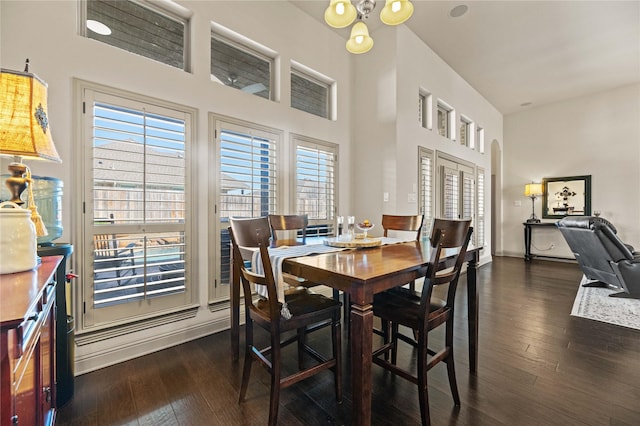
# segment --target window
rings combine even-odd
[[[418,120],[421,126],[422,127],[431,130],[433,126],[432,121],[432,96],[430,93],[422,91],[419,92],[418,103]]]
[[[309,226],[307,230],[307,235],[333,235],[334,217],[337,208],[336,204],[337,198],[336,194],[337,174],[337,145],[305,138],[301,136],[293,136],[293,142],[295,153],[295,177],[293,196],[293,203],[296,207],[296,214],[307,214],[309,219]]]
[[[437,117],[438,133],[442,136],[450,139],[455,140],[455,127],[453,127],[453,123],[455,123],[455,114],[453,108],[452,108],[443,102],[439,100],[437,104]]]
[[[476,132],[476,138],[478,146],[478,149],[480,153],[484,154],[485,150],[484,131],[484,129],[478,126]]]
[[[214,154],[219,162],[219,175],[215,178],[219,196],[217,206],[219,229],[217,242],[213,242],[219,249],[219,260],[215,263],[219,272],[216,282],[222,284],[220,290],[213,289],[216,298],[228,296],[230,249],[230,238],[227,229],[229,225],[228,221],[229,217],[258,217],[276,213],[278,204],[278,184],[277,149],[282,135],[276,131],[253,126],[248,123],[236,123],[216,121],[215,128],[217,152]],[[212,275],[216,272],[212,269]]]
[[[275,53],[265,47],[249,40],[238,34],[213,23],[211,35],[211,75],[213,81],[266,99],[272,99],[272,72]]]
[[[476,194],[475,165],[454,157],[442,153],[438,153],[437,162],[440,172],[439,180],[441,205],[439,210],[442,218],[449,219],[472,219],[472,226],[475,226],[476,204],[475,198]]]
[[[296,62],[292,61],[291,66],[291,107],[303,111],[328,119],[335,119],[332,109],[332,97],[335,97],[335,82],[314,70]]]
[[[461,116],[460,121],[459,134],[460,144],[464,146],[473,148],[471,128],[472,126],[472,121],[463,116]]]
[[[171,12],[148,2],[125,0],[120,1],[98,0],[86,0],[79,4],[86,6],[82,10],[84,18],[81,33],[87,37],[183,70],[188,71],[188,18],[189,12],[176,4]]]
[[[329,118],[329,89],[328,85],[316,81],[301,73],[292,70],[291,75],[291,107],[303,111],[325,118]]]
[[[484,201],[485,179],[485,173],[484,169],[479,167],[477,170],[477,218],[474,234],[474,244],[477,246],[484,246],[485,242],[485,205]]]
[[[419,199],[420,213],[424,215],[423,234],[423,238],[427,238],[431,235],[431,230],[434,214],[433,196],[434,192],[433,183],[433,174],[434,156],[432,151],[422,147],[419,147],[419,172],[420,186]]]
[[[190,153],[191,123],[194,112],[132,95],[124,95],[115,90],[81,83],[85,109],[82,140],[87,140],[83,172],[84,192],[84,246],[90,248],[90,258],[84,258],[82,281],[86,287],[84,301],[84,325],[90,327],[155,314],[165,310],[187,305],[191,301],[190,276],[190,217],[184,213],[189,209],[191,187],[187,172],[187,163]]]

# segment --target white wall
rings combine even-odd
[[[83,249],[79,246],[80,216],[80,199],[77,149],[81,143],[77,136],[73,86],[77,78],[181,104],[198,109],[196,124],[197,186],[197,229],[202,230],[196,247],[198,268],[195,279],[200,307],[195,318],[77,347],[76,354],[76,373],[78,374],[229,327],[227,309],[211,313],[207,305],[209,288],[208,264],[214,253],[208,253],[208,239],[216,233],[208,208],[209,171],[214,165],[207,164],[211,141],[208,116],[210,112],[245,120],[283,130],[285,146],[290,143],[289,132],[340,144],[340,204],[348,205],[350,200],[350,78],[350,58],[344,47],[344,40],[325,26],[287,2],[183,1],[178,2],[193,12],[191,32],[193,52],[192,73],[186,72],[78,35],[78,1],[4,1],[0,3],[1,26],[0,39],[1,64],[3,68],[22,70],[27,56],[31,62],[31,71],[48,83],[48,105],[52,136],[64,164],[30,162],[33,174],[56,177],[64,180],[63,213],[64,236],[59,241],[74,242],[73,269],[79,270],[79,256]],[[279,102],[272,102],[210,81],[210,24],[212,20],[280,53],[282,75]],[[289,65],[292,59],[336,80],[340,93],[338,100],[338,120],[333,122],[290,108]],[[76,324],[81,320],[77,287],[74,296]],[[7,161],[3,161],[1,170],[6,170]]]
[[[584,175],[592,175],[592,208],[601,211],[603,216],[615,225],[622,240],[640,248],[640,85],[636,84],[523,111],[505,117],[503,212],[504,255],[521,257],[524,253],[523,232],[523,223],[531,214],[531,201],[523,195],[525,184],[532,181],[541,182],[542,178]],[[534,253],[572,257],[558,229],[536,229],[533,236]],[[535,205],[536,215],[542,216],[542,200],[538,199]],[[516,201],[521,201],[522,207],[513,206]],[[551,244],[555,244],[555,249],[547,250]]]
[[[408,194],[418,182],[417,149],[418,145],[447,152],[485,167],[487,175],[485,199],[489,210],[490,144],[492,140],[502,141],[502,117],[493,107],[405,27],[393,28],[384,26],[373,35],[376,40],[374,49],[364,56],[349,55],[344,48],[345,40],[325,25],[284,1],[241,2],[237,1],[178,1],[192,12],[193,65],[191,74],[77,35],[77,1],[19,1],[3,0],[0,4],[0,60],[3,68],[22,69],[26,56],[31,60],[31,70],[49,84],[49,116],[53,137],[64,164],[32,163],[33,174],[60,178],[64,181],[63,214],[64,235],[61,240],[77,244],[72,267],[78,271],[80,219],[80,199],[77,149],[81,143],[77,135],[73,88],[75,79],[81,79],[197,108],[197,229],[203,230],[197,243],[198,267],[195,279],[200,307],[195,318],[81,346],[76,349],[76,374],[82,373],[217,331],[228,328],[228,310],[212,312],[207,307],[209,280],[208,263],[214,254],[209,252],[208,238],[216,233],[208,208],[208,174],[211,167],[207,162],[211,138],[209,134],[209,112],[240,119],[283,130],[286,145],[292,132],[340,144],[339,204],[340,214],[351,214],[374,221],[384,213],[410,214],[417,211],[417,204],[406,201]],[[282,75],[279,102],[271,102],[210,81],[209,22],[214,21],[246,36],[280,53]],[[428,89],[485,127],[486,155],[479,154],[417,127],[416,106],[419,86]],[[335,79],[338,85],[338,120],[333,122],[289,108],[289,64],[292,59]],[[77,287],[74,292],[76,325],[80,317]],[[391,194],[390,203],[382,203],[384,190]],[[489,250],[485,250],[483,261],[488,259]],[[486,236],[491,234],[487,222]]]
[[[354,57],[354,92],[358,102],[354,104],[353,145],[353,211],[358,219],[368,218],[376,223],[383,214],[418,214],[418,203],[409,201],[409,194],[415,191],[418,184],[418,146],[444,152],[483,167],[486,173],[485,192],[487,249],[483,251],[481,262],[490,261],[491,207],[490,177],[491,173],[491,140],[502,141],[502,115],[485,99],[414,34],[404,26],[394,27],[383,27],[372,34],[375,41],[374,49],[365,55]],[[485,129],[485,154],[439,135],[436,130],[428,130],[420,126],[417,117],[418,96],[420,89],[429,91],[433,97],[434,115],[437,98],[440,98],[456,109],[457,114],[464,114]],[[389,192],[389,202],[383,202],[383,192]]]

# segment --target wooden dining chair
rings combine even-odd
[[[453,345],[454,317],[454,306],[457,284],[472,231],[469,220],[451,220],[435,219],[432,236],[430,241],[431,253],[422,291],[418,292],[402,287],[374,295],[373,314],[391,323],[391,339],[373,352],[373,362],[399,376],[417,384],[422,425],[430,425],[427,373],[430,369],[440,362],[446,363],[450,388],[456,406],[461,405],[456,382]],[[405,342],[417,348],[417,373],[401,368],[397,365],[397,350],[399,341]],[[441,325],[445,325],[445,346],[437,352],[429,348],[428,333]],[[458,250],[457,255],[444,265],[440,264],[441,253],[449,248]],[[435,286],[448,286],[444,300],[431,296]],[[416,331],[415,336],[409,336],[400,332],[400,325]],[[392,360],[387,360],[390,351]]]
[[[244,400],[247,391],[253,360],[258,361],[271,375],[269,419],[269,425],[277,425],[280,390],[330,368],[334,375],[336,400],[341,403],[342,395],[342,386],[340,302],[300,287],[285,293],[285,302],[291,315],[290,319],[285,319],[282,315],[283,304],[278,301],[276,284],[268,251],[269,235],[257,230],[254,238],[247,224],[231,219],[229,233],[231,238],[236,270],[240,271],[240,280],[244,292],[246,323],[246,345],[241,387],[239,397],[239,404]],[[332,351],[332,358],[327,358],[306,344],[306,335],[327,326],[331,327]],[[264,271],[264,275],[258,275],[248,270],[243,260],[239,249],[255,240],[257,240]],[[297,341],[298,351],[298,371],[282,378],[282,357],[281,350],[286,346]],[[258,325],[270,334],[270,345],[263,349],[254,345],[254,325]],[[251,284],[265,285],[267,289],[268,298],[253,300]],[[312,366],[305,368],[303,354],[307,354],[317,361]],[[283,334],[290,331],[297,331],[293,336],[284,339]]]
[[[306,244],[306,232],[308,224],[308,215],[280,215],[270,214],[268,217],[271,230],[272,240],[272,246],[295,245],[302,245]],[[279,238],[280,233],[284,234],[286,231],[288,238]],[[297,238],[298,232],[302,234],[301,241]],[[290,234],[294,234],[292,239]]]
[[[424,219],[424,215],[407,215],[403,216],[397,215],[389,215],[383,214],[382,219],[383,235],[388,238],[389,234],[389,231],[399,231],[404,233],[413,232],[415,233],[415,239],[420,240]],[[411,281],[409,284],[411,290],[415,290],[415,281]]]

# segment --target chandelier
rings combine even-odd
[[[325,20],[328,25],[335,28],[343,28],[348,26],[357,20],[352,28],[350,37],[346,43],[346,49],[350,52],[356,54],[360,54],[368,52],[373,46],[373,39],[369,36],[369,32],[364,20],[368,19],[369,15],[374,9],[376,4],[376,0],[361,0],[354,6],[350,0],[330,0],[330,4],[325,11]],[[398,25],[404,22],[411,17],[414,8],[412,3],[408,0],[387,0],[380,14],[380,18],[383,23],[389,25]]]

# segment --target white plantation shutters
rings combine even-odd
[[[337,155],[335,146],[297,138],[294,140],[296,157],[295,162],[296,171],[295,188],[295,196],[296,214],[307,214],[310,224],[308,234],[329,234],[333,232],[333,225],[336,206],[336,163]]]

